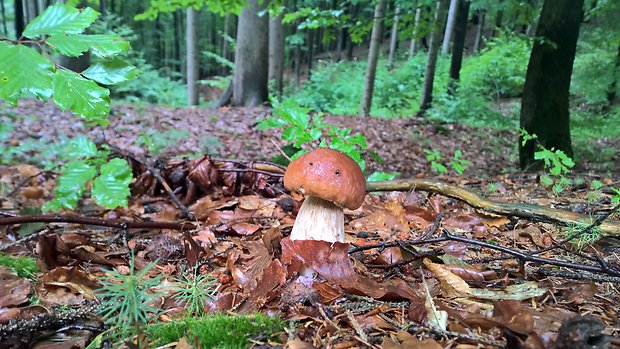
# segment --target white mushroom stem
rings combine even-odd
[[[331,202],[315,196],[308,196],[303,203],[299,211],[290,236],[290,240],[321,240],[331,242],[344,242],[344,214],[343,209]]]

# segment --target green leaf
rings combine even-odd
[[[35,50],[22,45],[10,45],[0,41],[0,97],[10,104],[14,106],[23,93],[30,93],[40,99],[46,100],[50,98],[52,94],[52,85],[53,67],[49,60],[45,58]]]
[[[72,209],[76,207],[78,201],[82,196],[86,185],[96,174],[95,168],[82,161],[73,161],[64,166],[61,176],[59,177],[55,191],[55,198],[43,207],[43,211],[56,210],[63,208]]]
[[[98,204],[110,209],[128,205],[128,198],[130,194],[129,185],[132,181],[132,171],[125,159],[116,158],[111,160],[107,163],[101,166],[101,173],[94,181],[92,189],[92,194]]]
[[[461,174],[464,172],[464,168],[460,162],[452,160],[451,163],[451,165],[455,171],[459,174]]]
[[[287,125],[288,123],[287,121],[279,118],[274,117],[270,117],[261,121],[258,125],[258,129],[262,131],[263,130],[271,128],[278,128]]]
[[[72,34],[80,34],[98,18],[99,13],[88,7],[80,10],[58,2],[53,5],[48,7],[42,14],[29,23],[23,33],[23,35],[29,38],[36,38],[45,35]]]
[[[68,36],[63,34],[58,34],[49,38],[46,42],[57,50],[62,54],[66,56],[75,57],[79,56],[84,52],[90,50],[95,55],[99,57],[110,57],[128,51],[129,47],[129,42],[124,40],[117,35],[113,34],[105,35],[87,35],[81,34]]]
[[[140,73],[139,69],[121,60],[113,60],[115,61],[100,62],[93,65],[83,72],[82,75],[99,83],[106,85],[113,85],[133,79]]]
[[[76,73],[64,70],[58,70],[54,76],[53,80],[54,100],[60,109],[65,110],[69,109],[77,115],[90,120],[104,119],[109,111],[110,107],[109,90],[101,87],[94,82],[81,77]]]
[[[87,137],[83,135],[79,135],[70,142],[69,156],[73,158],[88,158],[93,157],[97,155],[97,148],[95,144]]]

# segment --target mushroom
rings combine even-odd
[[[337,150],[326,148],[318,148],[303,155],[290,163],[284,175],[284,185],[288,190],[300,192],[306,197],[299,211],[290,236],[290,240],[321,240],[331,242],[344,242],[344,216],[343,207],[353,210],[359,208],[363,203],[366,191],[365,184],[365,178],[360,167],[351,157]]]

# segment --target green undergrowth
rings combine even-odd
[[[250,338],[262,340],[270,338],[275,333],[284,330],[284,322],[280,319],[260,314],[232,316],[219,314],[214,316],[202,317],[189,317],[179,321],[149,325],[147,329],[147,334],[151,342],[160,346],[175,342],[185,336],[190,343],[199,344],[199,348],[248,348]]]
[[[4,253],[0,253],[0,266],[4,266],[7,267],[16,273],[18,276],[23,277],[32,278],[40,269],[37,267],[35,259],[27,256],[12,256]]]

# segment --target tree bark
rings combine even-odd
[[[394,21],[392,27],[390,39],[390,43],[388,59],[388,70],[393,70],[395,52],[397,47],[398,33],[398,29],[399,17],[401,9],[400,5],[396,5],[395,12],[393,20]]]
[[[8,30],[6,20],[6,11],[5,7],[4,0],[0,0],[0,7],[2,18],[2,20],[4,35],[6,38],[8,35]]]
[[[458,0],[458,7],[455,23],[454,41],[453,44],[450,69],[448,87],[448,93],[453,94],[456,90],[460,76],[460,71],[462,64],[462,60],[464,51],[467,26],[467,22],[470,2],[466,0]]]
[[[420,109],[418,115],[422,115],[431,107],[434,78],[439,50],[439,44],[443,30],[445,15],[447,4],[446,0],[438,0],[437,3],[434,19],[434,24],[435,28],[432,33],[429,45],[429,50],[426,64]]]
[[[173,45],[174,49],[174,53],[173,53],[175,65],[175,71],[182,74],[181,59],[181,45],[180,28],[179,30],[180,24],[180,11],[178,10],[173,13],[173,19],[174,41]]]
[[[238,106],[253,107],[261,104],[267,100],[268,96],[268,39],[269,29],[268,16],[264,15],[259,17],[259,13],[265,9],[267,1],[250,0],[247,6],[242,9],[238,22],[237,37],[237,43],[235,53],[235,66],[233,80],[233,94],[232,101],[233,105]]]
[[[442,54],[447,54],[449,49],[456,22],[456,19],[458,15],[459,6],[458,4],[459,0],[451,0],[449,9],[448,14],[447,25],[446,23],[445,31],[442,48]]]
[[[282,14],[275,18],[271,18],[269,24],[269,65],[268,80],[275,80],[275,94],[278,96],[282,95],[283,83],[283,72],[284,50],[284,27],[282,23],[283,14]]]
[[[612,73],[613,79],[608,88],[607,94],[607,98],[608,106],[612,106],[615,102],[618,96],[617,93],[618,86],[617,82],[620,77],[620,46],[618,46],[614,67],[614,71]]]
[[[307,78],[309,81],[311,74],[313,65],[314,55],[314,42],[315,30],[313,29],[306,29],[307,31],[307,56]]]
[[[377,63],[381,41],[384,12],[386,4],[386,0],[378,0],[378,1],[375,7],[373,25],[368,56],[368,60],[365,78],[365,82],[360,110],[360,115],[365,116],[369,115],[370,112],[375,80]]]
[[[521,106],[520,125],[530,134],[536,134],[541,145],[549,149],[563,150],[568,156],[573,156],[570,134],[569,109],[569,89],[580,24],[583,18],[583,8],[584,0],[544,0],[536,35],[540,40],[536,40],[533,46],[527,70]],[[520,165],[522,169],[527,169],[536,164],[534,157],[537,145],[531,141],[523,146],[520,139],[519,144]]]
[[[485,19],[485,13],[483,10],[479,10],[478,15],[478,24],[476,32],[474,44],[472,52],[475,53],[479,52],[482,40],[483,33],[484,29]]]
[[[418,31],[422,8],[421,10],[421,6],[417,6],[415,13],[414,24],[413,33],[413,37],[411,40],[409,52],[409,56],[410,60],[413,57],[417,50],[419,45],[417,36],[419,35]]]
[[[191,7],[187,8],[186,21],[186,43],[187,65],[187,83],[188,105],[192,106],[194,105],[198,105],[199,101],[198,85],[199,65],[198,32],[198,11]]]
[[[24,11],[22,0],[14,0],[15,21],[15,25],[16,39],[18,39],[22,37],[23,32],[25,28]]]
[[[230,36],[229,32],[230,22],[231,15],[226,13],[224,21],[224,26],[222,40],[222,57],[225,59],[229,59],[228,46],[228,37]],[[228,67],[224,65],[221,70],[221,74],[223,75],[227,75],[228,73]]]

